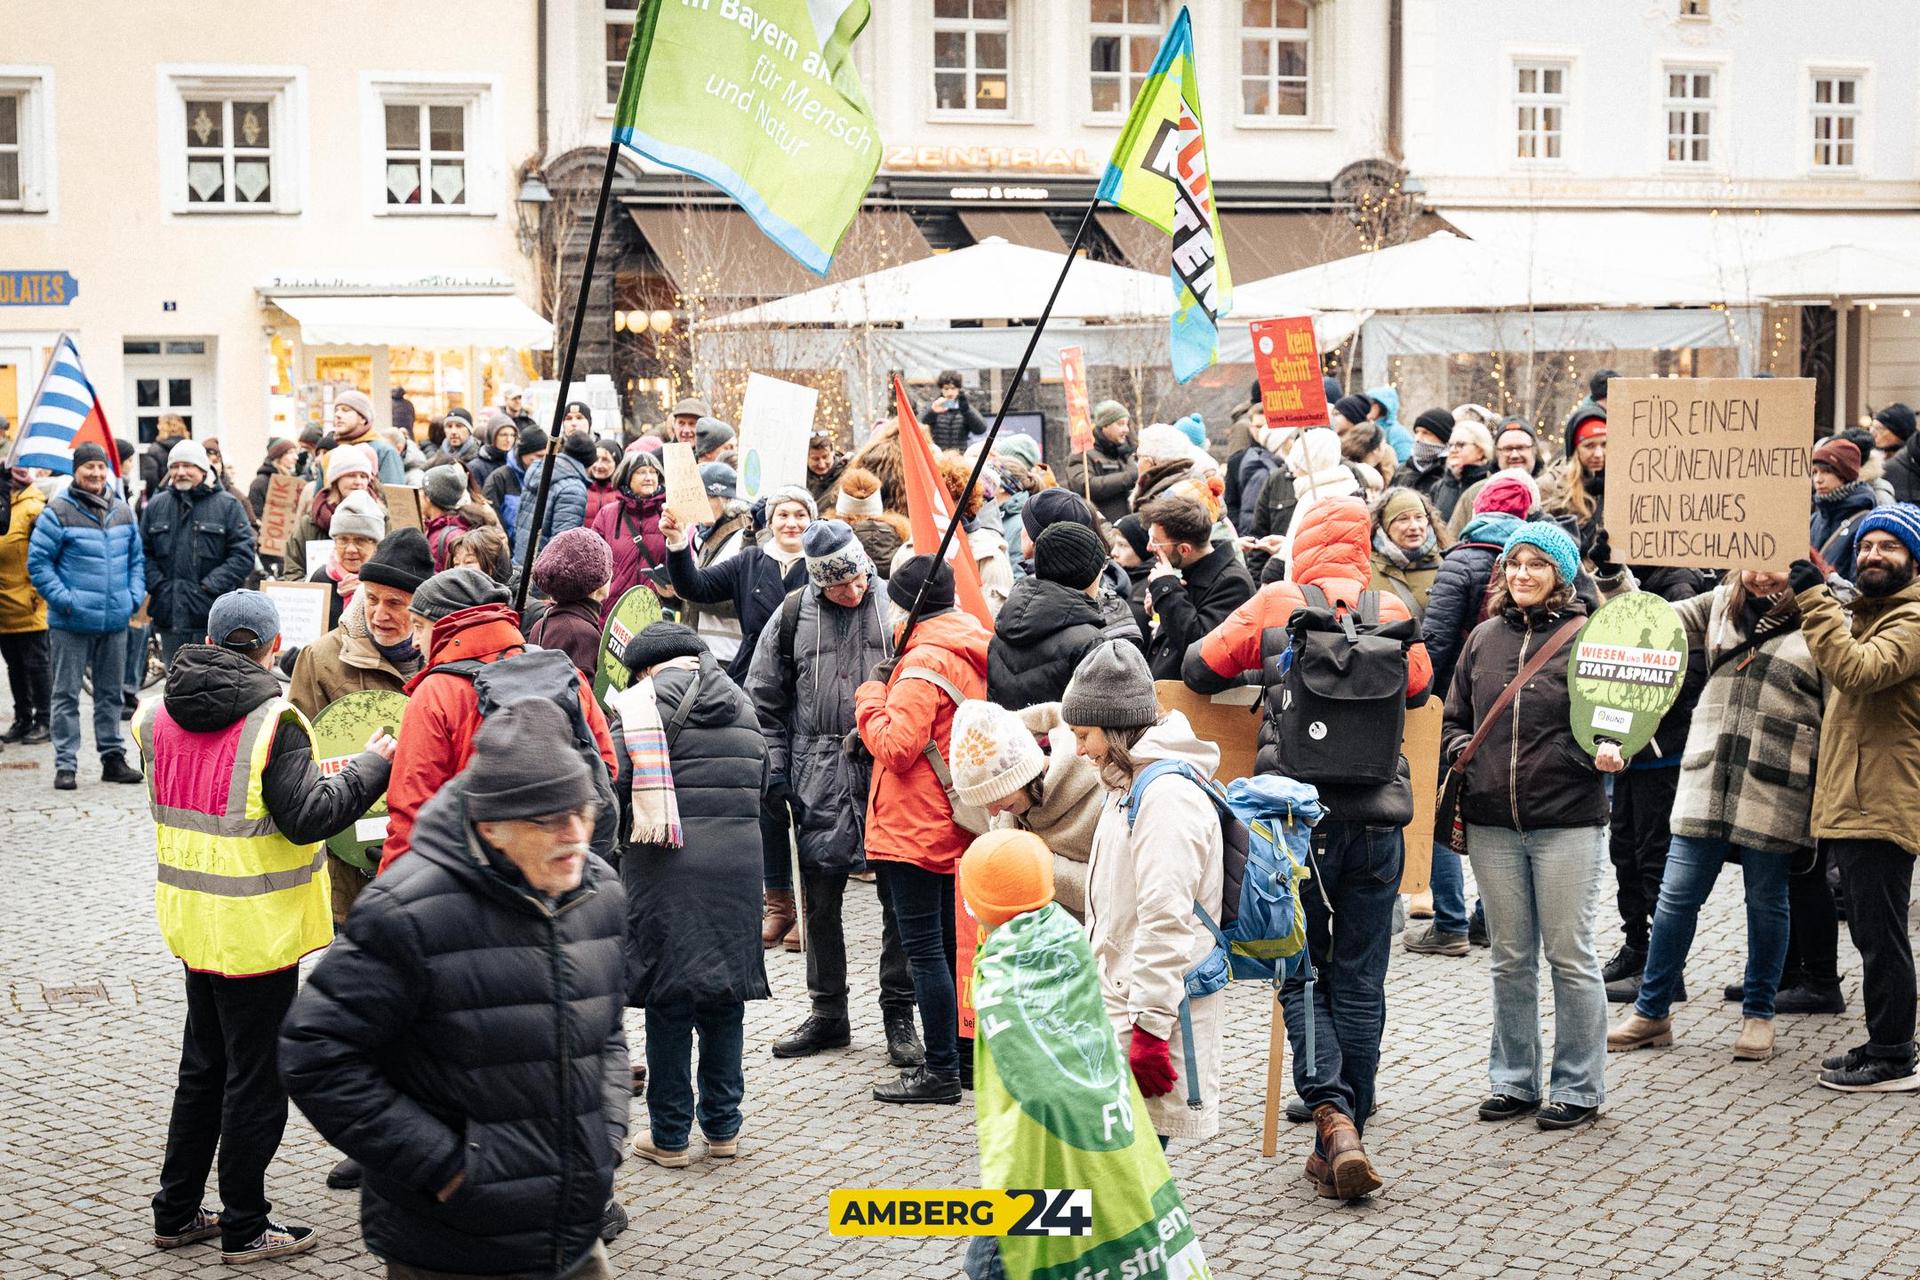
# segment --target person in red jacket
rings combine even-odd
[[[1404,852],[1401,829],[1413,816],[1412,790],[1404,759],[1393,783],[1318,786],[1329,815],[1314,830],[1315,890],[1302,894],[1312,966],[1318,973],[1310,1004],[1303,978],[1287,979],[1280,994],[1294,1054],[1295,1086],[1316,1121],[1315,1143],[1305,1173],[1323,1198],[1356,1199],[1383,1185],[1361,1148],[1361,1133],[1372,1110],[1385,1012],[1384,984]],[[1181,674],[1191,689],[1211,694],[1262,671],[1262,634],[1286,626],[1307,601],[1298,584],[1314,584],[1338,610],[1356,610],[1370,576],[1371,529],[1366,505],[1355,496],[1323,500],[1303,515],[1292,544],[1291,579],[1268,584],[1188,651]],[[1424,646],[1415,640],[1407,650],[1409,705],[1425,700],[1432,667]],[[1411,619],[1405,604],[1390,593],[1378,593],[1382,624]],[[1259,771],[1275,772],[1273,751],[1264,728]],[[1307,1053],[1307,1018],[1314,1021],[1314,1052]],[[1268,690],[1270,706],[1280,690]]]
[[[886,588],[899,625],[924,586],[925,610],[902,653],[876,668],[876,677],[855,689],[855,717],[860,739],[875,759],[865,830],[866,854],[893,904],[902,946],[910,962],[925,1047],[924,1065],[902,1074],[898,1083],[874,1088],[875,1100],[896,1103],[957,1103],[961,1096],[954,901],[954,869],[973,837],[956,823],[949,798],[924,749],[931,742],[948,762],[957,699],[985,698],[989,631],[973,616],[955,608],[953,570],[931,556],[917,556],[894,571]]]
[[[419,810],[467,765],[481,721],[473,681],[436,670],[446,664],[469,659],[489,663],[520,653],[528,646],[504,588],[476,569],[456,568],[434,575],[416,591],[408,609],[414,615],[416,646],[426,657],[425,667],[404,687],[410,699],[402,721],[388,794],[388,834],[382,849],[381,873],[409,850],[411,830]],[[611,777],[616,760],[608,725],[586,678],[581,677],[579,697],[583,713]]]

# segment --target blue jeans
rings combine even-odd
[[[150,626],[128,627],[125,664],[124,691],[138,695],[146,671],[148,638],[151,630]]]
[[[1437,932],[1453,935],[1463,935],[1469,933],[1469,920],[1464,897],[1464,874],[1462,858],[1447,845],[1436,842],[1433,848],[1430,875],[1430,887],[1433,903],[1433,924]],[[1484,922],[1483,904],[1476,899],[1472,916]]]
[[[1602,826],[1540,829],[1523,833],[1499,827],[1472,825],[1468,829],[1469,856],[1486,907],[1494,1013],[1489,1070],[1492,1093],[1528,1101],[1539,1100],[1543,1051],[1539,1007],[1539,958],[1543,949],[1551,971],[1555,1006],[1554,1053],[1547,1095],[1550,1101],[1596,1107],[1603,1101],[1608,1007],[1595,936],[1599,888],[1606,863],[1607,829]]]
[[[95,746],[102,757],[126,752],[120,721],[123,702],[124,648],[129,633],[124,629],[97,635],[51,630],[49,634],[52,670],[50,729],[54,749],[56,770],[76,770],[82,735],[79,707],[83,677],[91,673]]]
[[[932,1075],[950,1078],[959,1076],[958,1011],[955,972],[954,876],[925,869],[907,862],[884,860],[873,862],[881,887],[893,900],[901,943],[911,967],[916,1004],[920,1012],[925,1050],[925,1069]]]
[[[1649,1019],[1666,1019],[1696,930],[1699,910],[1709,896],[1731,847],[1728,841],[1672,836],[1650,935],[1648,954],[1635,1011]],[[1788,945],[1789,923],[1788,876],[1793,855],[1740,848],[1748,926],[1748,957],[1743,986],[1743,1015],[1748,1018],[1770,1020]]]
[[[160,655],[164,666],[170,667],[177,650],[185,644],[204,644],[206,640],[206,626],[203,622],[199,627],[183,629],[161,629],[159,633],[160,639]],[[141,669],[144,673],[144,664]]]
[[[1314,831],[1312,852],[1313,876],[1300,890],[1306,916],[1308,950],[1316,976],[1310,1010],[1303,976],[1285,980],[1281,994],[1297,1092],[1310,1108],[1331,1103],[1363,1130],[1372,1107],[1386,1010],[1384,985],[1391,945],[1392,917],[1405,855],[1400,829],[1327,820]],[[1309,1077],[1305,1038],[1309,1016],[1313,1020],[1315,1044]]]
[[[653,1144],[661,1150],[676,1151],[687,1148],[695,1112],[693,1060],[695,1030],[699,1032],[698,1117],[703,1135],[711,1142],[735,1138],[742,1126],[744,1004],[736,1000],[700,1004],[682,1003],[646,1006],[647,1104]]]

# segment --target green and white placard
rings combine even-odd
[[[408,700],[404,694],[387,690],[363,690],[344,695],[327,705],[313,720],[313,756],[322,775],[336,773],[365,749],[367,742],[377,729],[397,737]],[[372,872],[378,864],[379,850],[387,835],[387,804],[384,792],[360,818],[326,842],[332,855],[365,872]]]
[[[636,585],[622,595],[609,615],[603,631],[593,685],[596,698],[604,705],[610,692],[626,688],[632,678],[623,661],[625,650],[635,635],[663,617],[663,607],[659,596],[647,585]]]
[[[1580,631],[1569,659],[1571,726],[1578,742],[1590,755],[1597,753],[1597,740],[1618,742],[1622,755],[1630,757],[1646,746],[1680,693],[1688,657],[1684,629],[1672,606],[1659,596],[1635,591],[1604,604]]]

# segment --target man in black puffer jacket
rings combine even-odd
[[[361,1216],[365,1244],[400,1277],[416,1272],[584,1278],[610,1275],[599,1237],[626,1126],[631,1087],[624,1025],[626,904],[616,873],[588,851],[595,795],[585,762],[575,752],[550,749],[572,733],[561,711],[550,703],[525,701],[495,711],[481,726],[470,765],[422,809],[412,833],[412,853],[360,895],[343,934],[316,968],[281,1030],[280,1064],[289,1095],[329,1141],[365,1166]]]
[[[1102,641],[1105,623],[1095,592],[1107,556],[1099,535],[1085,525],[1063,520],[1044,529],[1034,545],[1033,574],[1018,579],[998,616],[988,655],[988,698],[1011,711],[1060,700],[1081,659]]]

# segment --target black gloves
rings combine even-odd
[[[1825,584],[1825,578],[1822,572],[1808,560],[1800,559],[1791,563],[1788,576],[1790,588],[1797,595]]]
[[[1596,530],[1588,555],[1598,576],[1610,577],[1618,574],[1620,566],[1612,560],[1609,535],[1603,527]]]

